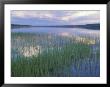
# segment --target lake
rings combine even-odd
[[[13,32],[18,32],[31,33],[52,33],[57,34],[68,35],[72,34],[73,36],[74,34],[81,35],[86,35],[84,34],[89,35],[94,35],[92,36],[97,35],[99,36],[100,32],[100,30],[93,30],[91,29],[92,30],[88,29],[81,28],[83,29],[79,28],[61,28],[49,27],[43,28],[45,27],[30,27],[32,28],[28,27],[30,28],[20,28],[10,30]]]

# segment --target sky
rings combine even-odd
[[[64,10],[66,11],[60,10],[48,10],[50,11],[42,10],[41,11],[39,10],[40,11],[36,10],[12,10],[11,13],[11,23],[14,24],[30,25],[80,25],[87,24],[100,23],[100,11],[76,11]]]

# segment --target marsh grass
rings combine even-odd
[[[73,40],[73,38],[69,38],[65,37],[57,36],[56,35],[54,36],[43,34],[34,34],[12,33],[11,46],[12,47],[11,50],[12,50],[11,55],[12,55],[11,62],[11,76],[14,77],[55,77],[60,76],[58,77],[67,76],[74,76],[72,72],[71,71],[71,65],[76,63],[78,60],[83,59],[81,60],[85,59],[90,58],[92,50],[91,52],[91,49],[90,44],[87,44],[79,42]],[[40,50],[44,50],[36,56],[37,55],[32,55],[28,57],[24,56],[18,51],[21,51],[17,49],[21,48],[19,47],[24,48],[26,45],[27,47],[31,46],[35,47],[39,45],[42,47]],[[80,68],[80,64],[77,64],[77,68],[81,69]],[[99,51],[97,51],[97,57],[99,57]]]

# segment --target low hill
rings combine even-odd
[[[11,23],[11,27],[12,29],[17,28],[28,27],[26,28],[31,27],[49,27],[62,28],[80,28],[89,29],[96,30],[100,30],[100,24],[92,24],[78,25],[54,25],[48,26],[44,25],[42,26],[38,26],[26,25],[12,24]]]

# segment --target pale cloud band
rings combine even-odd
[[[15,10],[17,11],[12,11],[11,14],[12,18],[17,18],[30,19],[28,18],[32,19],[30,18],[35,18],[37,22],[37,19],[41,19],[50,20],[63,22],[73,24],[79,24],[94,23],[100,23],[100,11],[71,11],[67,10],[69,11],[65,11],[59,10],[61,11],[56,10],[44,11],[37,11],[33,10],[35,11],[31,11],[25,10],[27,11],[19,10]]]

